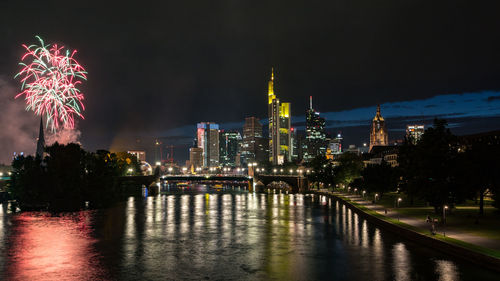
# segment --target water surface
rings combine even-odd
[[[218,191],[205,186],[191,186],[184,190],[173,189],[162,195],[144,198],[132,197],[107,209],[67,213],[56,216],[44,213],[10,213],[5,203],[0,209],[0,280],[243,280],[494,280],[498,277],[496,273],[450,257],[402,239],[367,222],[344,205],[325,196],[273,194],[258,194],[232,189]]]

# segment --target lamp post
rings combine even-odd
[[[374,198],[374,202],[376,203],[378,195],[378,193],[375,193]]]
[[[363,200],[366,192],[365,190],[364,190],[363,189],[362,194]]]
[[[446,221],[446,211],[448,208],[447,204],[446,206],[445,204],[443,207],[443,236],[446,236],[445,231],[445,226],[444,228]]]
[[[401,207],[400,206],[400,202],[402,201],[402,198],[398,198],[397,201],[397,208]],[[400,219],[400,214],[398,210],[397,214],[398,212],[398,222]]]

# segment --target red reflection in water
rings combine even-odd
[[[13,218],[13,231],[10,237],[9,254],[7,272],[9,279],[18,280],[80,280],[103,279],[98,257],[92,246],[96,241],[90,236],[89,219],[89,211],[82,212],[56,217],[45,214],[35,213],[22,213]]]

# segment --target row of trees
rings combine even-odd
[[[500,208],[500,146],[482,141],[473,142],[465,144],[452,134],[448,128],[445,120],[436,119],[433,126],[427,129],[418,143],[408,138],[399,148],[398,167],[392,167],[384,161],[379,165],[368,165],[364,168],[362,157],[351,153],[344,153],[338,160],[338,166],[322,157],[318,157],[311,162],[311,167],[316,172],[309,177],[312,182],[355,187],[368,192],[376,192],[381,196],[385,193],[397,190],[406,194],[411,205],[417,199],[424,200],[434,207],[436,213],[440,213],[445,205],[452,206],[467,199],[479,199],[479,213],[483,215],[484,198],[487,193],[492,194],[495,206]]]
[[[9,188],[9,192],[23,210],[47,208],[54,211],[69,210],[77,210],[83,207],[87,200],[94,206],[103,206],[110,202],[118,195],[118,177],[120,176],[136,174],[140,172],[140,166],[136,158],[125,152],[116,154],[101,150],[94,153],[83,150],[80,145],[72,143],[65,145],[56,143],[46,148],[46,154],[44,158],[29,156],[22,156],[15,158],[12,164],[13,170],[12,177]]]

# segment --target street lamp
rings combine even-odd
[[[161,166],[161,162],[157,161],[159,162],[156,162],[156,166]]]
[[[169,173],[171,173],[173,170],[173,168],[171,167],[168,168]]]
[[[276,174],[277,170],[278,169],[273,169],[274,174]]]
[[[402,198],[398,198],[397,201],[397,207],[399,208],[400,207],[400,203],[402,200]]]
[[[293,169],[291,169],[289,171],[291,175],[293,173]]]
[[[443,225],[446,221],[446,211],[448,208],[447,204],[446,206],[445,204],[443,207]]]
[[[378,201],[377,200],[378,194],[377,192],[374,196],[374,200],[375,198],[374,202]]]
[[[366,192],[365,190],[364,190],[362,192],[363,198],[363,200]]]

